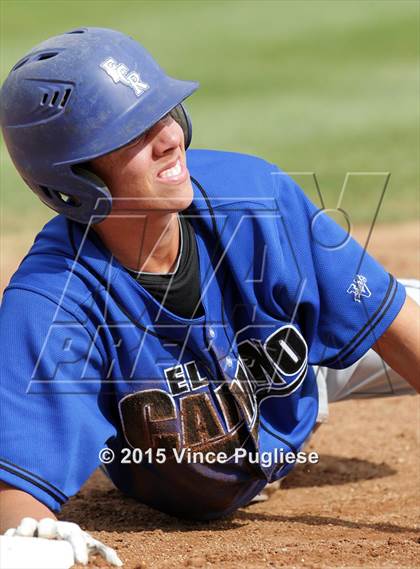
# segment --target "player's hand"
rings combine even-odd
[[[35,537],[64,540],[70,543],[73,549],[75,562],[85,565],[88,563],[90,553],[98,553],[109,563],[116,566],[122,566],[123,564],[114,549],[110,548],[94,538],[88,533],[82,530],[76,523],[59,521],[48,518],[45,518],[39,521],[27,517],[22,519],[17,528],[12,528],[7,530],[4,535],[9,536]]]

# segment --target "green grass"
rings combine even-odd
[[[242,0],[220,1],[74,1],[2,0],[1,36],[2,40],[1,79],[5,77],[9,69],[29,48],[51,35],[82,25],[106,26],[122,30],[140,40],[170,74],[182,78],[199,80],[202,88],[188,102],[194,122],[194,146],[252,153],[277,163],[282,169],[292,172],[316,172],[327,207],[334,207],[347,172],[391,172],[391,178],[379,217],[380,221],[401,221],[419,216],[419,59],[418,55],[420,2],[391,0],[369,1],[246,1]],[[3,231],[12,231],[22,223],[35,224],[45,217],[43,206],[25,189],[4,151],[1,160],[2,172],[0,180],[4,211]],[[384,176],[365,175],[352,177],[344,201],[354,222],[369,222],[376,207]],[[315,196],[313,185],[308,177],[296,176],[311,196]]]

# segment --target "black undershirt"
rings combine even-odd
[[[130,274],[160,303],[168,310],[177,315],[187,319],[203,315],[203,308],[200,302],[201,294],[199,261],[194,229],[187,219],[179,214],[183,241],[181,254],[177,270],[173,273],[167,274],[141,273],[127,269]]]

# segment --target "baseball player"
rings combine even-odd
[[[115,486],[127,495],[171,515],[210,520],[225,515],[250,502],[269,483],[284,477],[293,467],[283,453],[298,455],[328,401],[359,395],[381,395],[419,390],[418,369],[420,356],[416,336],[417,305],[402,286],[336,224],[309,201],[293,180],[276,167],[258,158],[233,153],[187,149],[191,139],[191,123],[182,102],[199,87],[196,83],[168,77],[141,45],[126,35],[109,29],[81,28],[50,38],[27,53],[12,69],[1,90],[1,123],[7,148],[22,178],[44,203],[59,213],[41,231],[4,293],[0,324],[2,374],[0,448],[0,523],[9,535],[49,536],[72,542],[76,560],[86,564],[90,552],[99,551],[110,563],[121,564],[115,552],[68,522],[57,521],[55,515],[101,463]],[[417,282],[406,287],[414,296]]]

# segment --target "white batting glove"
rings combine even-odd
[[[17,528],[12,528],[7,530],[4,535],[7,536],[38,537],[48,539],[55,539],[64,540],[70,543],[73,549],[75,562],[87,565],[90,553],[98,553],[109,563],[119,567],[123,565],[115,550],[103,544],[81,529],[76,523],[59,521],[47,518],[38,521],[32,518],[27,517],[22,519]]]

